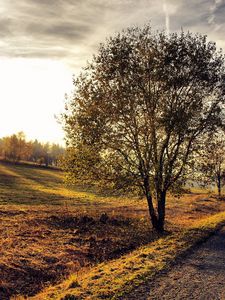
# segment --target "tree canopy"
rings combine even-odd
[[[132,188],[137,185],[146,197],[153,227],[160,231],[164,229],[166,193],[184,180],[193,158],[194,154],[206,133],[213,132],[221,123],[222,111],[224,103],[224,57],[221,51],[217,51],[215,43],[207,41],[206,36],[182,32],[168,35],[163,32],[153,33],[149,25],[142,28],[134,27],[123,31],[108,39],[105,44],[101,44],[97,53],[78,78],[74,82],[74,93],[71,99],[67,101],[66,111],[64,115],[64,123],[67,136],[68,151],[66,165],[66,169],[71,180],[91,181],[118,188]],[[154,198],[156,203],[154,207]]]

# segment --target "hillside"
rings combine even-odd
[[[50,284],[56,284],[71,274],[81,274],[86,270],[97,264],[120,256],[150,242],[157,241],[158,236],[152,232],[148,220],[147,206],[144,200],[127,197],[115,197],[100,193],[92,188],[78,186],[74,187],[67,187],[64,183],[64,174],[60,171],[21,165],[16,165],[0,163],[0,216],[1,220],[0,227],[0,267],[1,277],[0,300],[9,299],[14,295],[26,295],[33,296]],[[204,218],[224,210],[224,202],[204,193],[196,192],[187,194],[180,199],[170,196],[168,204],[167,225],[167,231],[179,232],[180,228],[188,228],[195,220]]]

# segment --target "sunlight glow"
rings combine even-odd
[[[47,59],[40,59],[6,58],[0,60],[0,80],[1,84],[0,95],[0,137],[13,134],[19,131],[24,131],[28,139],[37,139],[44,142],[48,141],[62,144],[64,135],[61,125],[57,123],[55,115],[60,115],[64,108],[64,97],[65,93],[70,93],[72,89],[72,71],[61,62]]]

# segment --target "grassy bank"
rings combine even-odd
[[[115,260],[105,263],[103,263],[79,276],[72,276],[61,284],[53,288],[49,288],[42,293],[31,299],[63,299],[67,300],[80,299],[120,299],[141,284],[151,279],[158,272],[166,268],[179,256],[198,243],[204,240],[225,223],[225,211],[213,216],[197,221],[189,228],[174,234],[169,234],[153,242]]]

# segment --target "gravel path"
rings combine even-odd
[[[146,300],[160,300],[164,299],[169,300],[196,300],[225,300],[225,226],[224,228],[200,246],[191,254],[181,262],[173,266],[171,270],[163,275],[159,276],[153,283],[149,283],[149,285],[143,286],[130,295],[129,295],[127,299]]]

